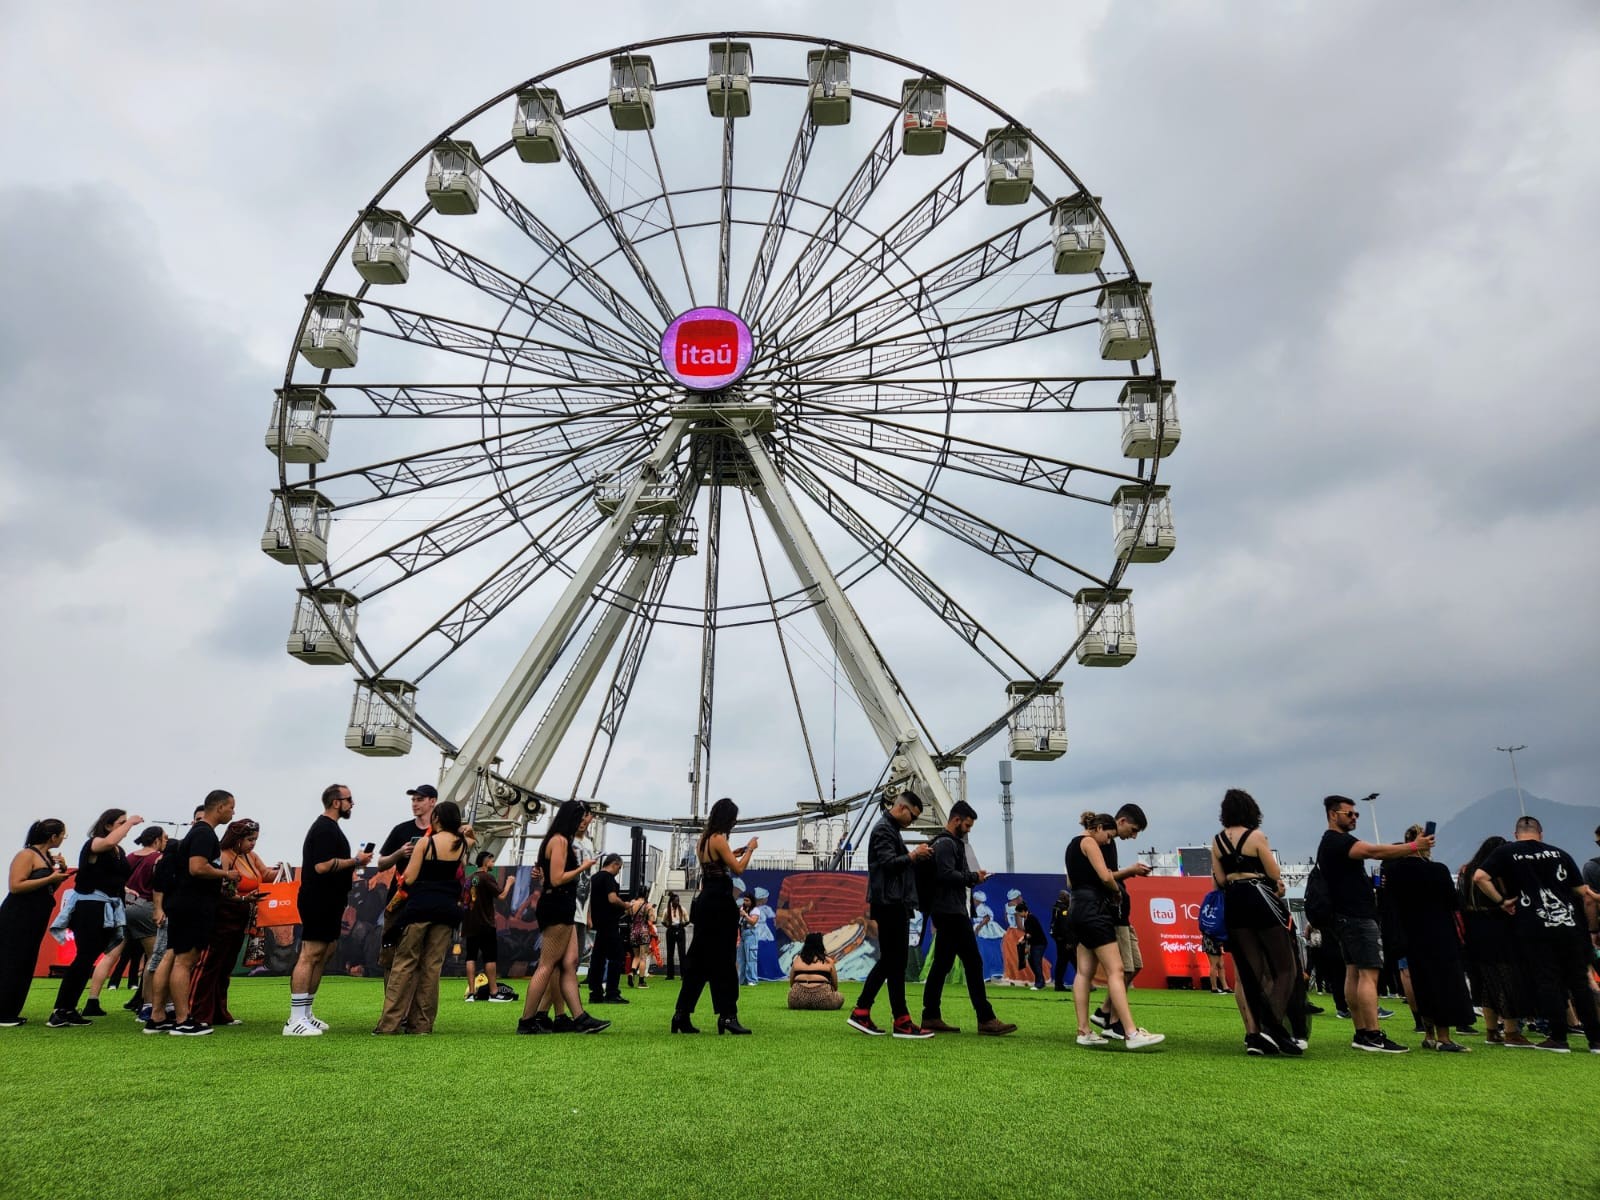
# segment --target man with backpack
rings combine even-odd
[[[933,1036],[916,1025],[910,1017],[905,994],[911,916],[916,903],[915,868],[920,861],[931,861],[932,849],[926,844],[908,850],[901,831],[910,826],[923,809],[922,799],[909,790],[898,795],[870,833],[868,860],[869,912],[877,930],[879,957],[868,975],[848,1021],[850,1027],[874,1037],[885,1032],[871,1021],[871,1007],[880,988],[887,982],[892,1014],[892,1034],[901,1039],[918,1039]]]
[[[980,1033],[1001,1037],[1016,1031],[1017,1025],[999,1021],[986,997],[983,966],[969,914],[968,890],[989,877],[986,871],[968,869],[966,838],[978,816],[966,801],[955,801],[946,826],[931,838],[932,855],[916,864],[919,903],[934,925],[935,941],[932,962],[925,987],[921,1028],[935,1033],[954,1034],[961,1030],[942,1021],[940,1008],[944,983],[954,961],[959,957]]]

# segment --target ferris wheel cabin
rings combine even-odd
[[[909,156],[935,155],[943,153],[947,137],[948,121],[945,84],[922,78],[904,81],[902,88],[902,105],[904,109],[902,120],[902,152]]]
[[[988,131],[985,138],[984,157],[986,172],[986,202],[991,205],[1012,205],[1026,203],[1032,194],[1034,175],[1030,137],[1024,130],[1014,125]]]
[[[952,802],[967,801],[967,774],[965,764],[967,756],[959,754],[949,754],[938,757],[934,762]]]
[[[357,364],[361,319],[360,308],[354,299],[342,296],[319,294],[310,298],[311,308],[298,344],[299,353],[311,366],[323,369],[341,369],[353,367]]]
[[[1057,682],[1024,680],[1007,684],[1007,705],[1016,704],[1022,697],[1031,697],[1008,718],[1010,754],[1012,758],[1022,761],[1050,761],[1062,757],[1068,749],[1061,684]]]
[[[819,126],[834,126],[848,124],[851,112],[851,61],[849,51],[832,47],[809,51],[807,55],[807,68],[809,108],[813,122]]]
[[[1075,601],[1080,638],[1076,652],[1077,661],[1083,666],[1100,667],[1121,667],[1135,658],[1137,648],[1130,591],[1123,589],[1086,589],[1076,592]]]
[[[1055,274],[1084,274],[1098,270],[1104,256],[1106,241],[1104,225],[1099,212],[1099,197],[1079,196],[1058,202],[1053,209],[1051,223]]]
[[[1149,313],[1149,283],[1129,279],[1107,284],[1102,290],[1097,303],[1101,325],[1100,351],[1102,358],[1111,361],[1136,361],[1148,355],[1152,347],[1152,334]]]
[[[710,43],[707,83],[708,100],[711,114],[719,119],[728,116],[740,118],[749,116],[751,111],[751,79],[753,60],[749,43],[724,41]]]
[[[338,588],[300,589],[287,642],[287,651],[293,657],[306,663],[320,665],[340,665],[351,661],[349,648],[354,645],[358,600],[354,593]]]
[[[654,96],[656,81],[652,59],[647,56],[623,55],[611,58],[608,106],[614,127],[620,131],[653,130],[655,123]]]
[[[1138,516],[1145,505],[1146,488],[1142,485],[1124,485],[1113,492],[1113,518],[1115,551],[1119,558],[1128,552],[1130,562],[1159,562],[1168,557],[1175,548],[1175,534],[1168,486],[1164,485],[1149,486],[1149,504],[1141,527]]]
[[[415,718],[417,689],[414,684],[396,679],[379,678],[370,682],[358,681],[345,738],[346,748],[361,754],[374,757],[398,757],[409,753],[412,743],[411,721]]]
[[[559,93],[553,88],[532,88],[519,93],[516,102],[516,114],[512,129],[513,144],[521,161],[529,163],[552,163],[560,160],[562,149],[560,122],[564,111]]]
[[[385,285],[403,284],[408,281],[411,249],[412,229],[402,213],[373,209],[366,213],[358,229],[352,251],[352,263],[363,279],[372,284]]]
[[[425,187],[426,193],[435,211],[443,215],[470,215],[478,212],[482,170],[475,147],[470,141],[445,140],[436,145],[431,153]]]
[[[271,419],[264,440],[268,450],[285,462],[301,464],[324,463],[328,458],[335,405],[321,389],[308,388],[304,389],[277,389]]]
[[[327,563],[327,547],[334,505],[314,489],[301,487],[275,490],[260,543],[263,552],[277,561],[289,564],[300,563],[321,565]]]
[[[1125,457],[1137,459],[1164,458],[1171,454],[1180,440],[1181,430],[1175,403],[1174,384],[1169,381],[1157,382],[1151,379],[1134,379],[1124,385],[1118,402],[1122,412],[1122,452]]]

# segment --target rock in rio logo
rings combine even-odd
[[[670,374],[685,387],[702,391],[720,390],[735,382],[747,369],[753,353],[753,342],[748,326],[735,314],[722,308],[704,307],[681,314],[667,327],[661,342],[662,362]]]

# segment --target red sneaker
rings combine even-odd
[[[908,1015],[894,1020],[892,1033],[895,1038],[912,1039],[929,1039],[935,1036],[933,1032],[923,1029],[912,1022]]]
[[[850,1027],[862,1033],[874,1036],[881,1036],[886,1032],[875,1025],[870,1016],[870,1010],[858,1009],[853,1009],[847,1022]]]

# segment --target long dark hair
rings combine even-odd
[[[739,810],[737,805],[730,797],[724,797],[717,800],[708,814],[706,826],[699,838],[696,852],[702,854],[710,837],[716,834],[729,835],[737,820]]]
[[[258,837],[260,832],[259,824],[252,819],[238,819],[229,824],[220,842],[220,849],[236,853],[240,844],[252,837]]]
[[[567,839],[570,846],[584,817],[589,811],[588,805],[581,800],[569,799],[561,804],[551,822],[550,826],[540,844],[538,861],[545,862],[549,842],[553,836],[560,835]]]
[[[1491,835],[1485,839],[1469,861],[1461,869],[1458,881],[1458,890],[1464,904],[1472,904],[1475,885],[1473,877],[1476,871],[1482,867],[1484,861],[1497,849],[1506,843],[1507,839],[1499,835]]]
[[[434,807],[431,819],[434,825],[442,832],[449,833],[458,837],[462,824],[462,815],[459,805],[453,801],[439,801]]]
[[[126,814],[126,810],[119,808],[104,810],[91,829],[90,838],[107,836],[111,830]]]
[[[53,818],[47,818],[32,823],[27,832],[24,845],[29,847],[47,842],[59,834],[64,833],[66,828],[63,821]]]
[[[808,963],[816,963],[826,959],[827,955],[821,934],[816,932],[809,932],[806,937],[799,953],[799,958]]]

